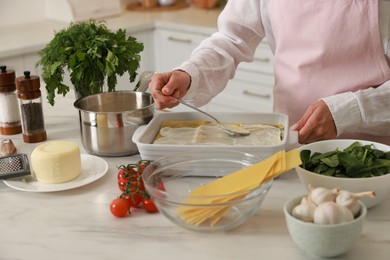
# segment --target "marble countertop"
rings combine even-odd
[[[191,7],[173,11],[166,11],[144,12],[123,10],[122,14],[118,16],[104,18],[110,28],[114,30],[121,28],[126,29],[129,33],[147,30],[152,30],[157,27],[160,28],[165,28],[173,30],[177,29],[185,32],[188,31],[201,34],[208,35],[216,31],[217,18],[221,10],[219,8],[206,10],[190,6]],[[3,27],[0,26],[1,43],[0,46],[0,58],[6,58],[19,55],[38,52],[53,38],[54,32],[67,27],[68,23],[49,20],[41,20],[43,21],[34,22],[24,25],[19,25]]]
[[[199,259],[205,260],[228,259],[275,259],[308,260],[317,258],[306,254],[295,245],[288,233],[282,209],[284,204],[289,198],[304,194],[305,190],[294,171],[289,172],[276,179],[260,210],[247,222],[235,230],[228,232],[209,234],[199,233],[181,228],[171,223],[160,214],[149,214],[141,210],[135,210],[131,216],[122,219],[113,217],[109,210],[109,203],[120,194],[116,181],[117,166],[138,161],[140,155],[123,157],[107,157],[103,158],[109,165],[108,173],[102,178],[88,185],[65,191],[41,193],[20,191],[10,188],[0,181],[0,260],[17,259],[71,259],[75,260],[126,259]],[[381,204],[369,210],[362,234],[355,247],[347,254],[335,259],[365,260],[370,259],[381,260],[389,259],[390,247],[390,195]],[[67,97],[58,97],[54,108],[43,101],[46,129],[49,140],[71,140],[81,145],[77,110],[73,107],[74,95],[68,93]],[[11,136],[0,136],[0,138],[12,138],[19,152],[30,155],[34,148],[41,143],[29,144],[23,142],[20,134]]]

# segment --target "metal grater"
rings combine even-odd
[[[2,157],[0,157],[0,179],[6,179],[14,177],[18,177],[22,176],[29,175],[31,174],[29,162],[28,158],[26,154],[11,154],[13,155],[9,155]]]

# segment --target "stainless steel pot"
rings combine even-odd
[[[74,102],[74,106],[79,110],[80,120],[81,137],[83,146],[89,153],[101,156],[124,156],[138,153],[137,145],[132,142],[132,137],[136,129],[140,126],[148,123],[153,117],[155,110],[154,101],[152,97],[149,93],[134,91],[118,91],[114,92],[104,92],[84,97],[79,99]]]

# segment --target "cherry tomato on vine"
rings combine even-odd
[[[121,218],[125,217],[128,213],[130,208],[130,204],[123,198],[116,198],[118,199],[114,199],[110,204],[110,210],[113,216],[114,215],[116,217]]]
[[[137,174],[136,170],[134,170],[133,166],[129,165],[125,166],[122,165],[118,167],[118,171],[117,176],[118,179],[123,178],[128,178],[132,176],[136,176]]]
[[[131,169],[132,170],[129,170],[125,176],[125,178],[126,178],[132,181],[138,181],[139,178],[137,172],[135,170]]]
[[[134,164],[122,165],[118,167],[117,180],[117,184],[122,193],[119,198],[112,201],[110,205],[110,209],[113,215],[119,217],[123,217],[127,215],[132,207],[139,207],[141,204],[147,212],[151,213],[158,212],[157,208],[146,191],[143,181],[141,176],[144,170],[151,162],[146,160],[142,160]],[[163,187],[160,189],[164,189]]]
[[[143,198],[142,194],[138,193],[137,193],[133,194],[132,208],[133,207],[138,207],[142,202]]]
[[[117,174],[117,178],[118,180],[122,178],[124,178],[124,170],[119,170]]]
[[[151,198],[145,199],[145,197],[142,201],[142,204],[144,208],[146,211],[146,212],[150,213],[154,213],[158,212],[158,210],[155,204],[152,200]]]
[[[122,198],[126,200],[128,202],[129,208],[134,207],[133,204],[133,200],[131,196],[130,195],[126,195],[122,194],[121,197]]]
[[[138,188],[140,192],[146,191],[145,190],[145,188],[143,180],[141,179],[139,183],[139,184]]]
[[[142,175],[143,171],[148,165],[144,163],[145,164],[141,164],[139,167],[139,175]]]
[[[133,192],[135,193],[126,194],[126,192],[122,194],[121,197],[125,199],[130,203],[130,207],[138,207],[142,202],[143,197],[141,193]]]
[[[122,191],[123,193],[123,190],[124,192],[127,186],[128,180],[129,179],[124,178],[120,178],[119,180],[118,178],[118,186],[121,192]]]

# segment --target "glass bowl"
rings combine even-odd
[[[199,187],[238,170],[249,166],[260,161],[260,158],[250,154],[236,151],[216,151],[210,150],[206,152],[199,152],[177,153],[166,156],[150,164],[143,172],[142,177],[147,191],[155,203],[160,213],[175,224],[181,227],[195,231],[206,232],[226,231],[236,228],[253,216],[260,207],[265,197],[272,185],[272,179],[262,184],[248,190],[234,193],[226,193],[226,188],[222,189],[211,196],[203,196],[191,197],[191,201],[188,200],[190,194],[195,188]],[[184,209],[189,211],[194,219],[190,220],[188,215],[182,213]],[[228,199],[234,197],[234,200],[228,201]],[[206,214],[202,217],[201,213]],[[213,203],[209,202],[213,199]]]

